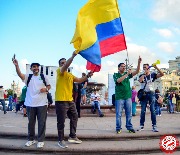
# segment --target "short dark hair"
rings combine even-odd
[[[143,67],[145,65],[149,66],[149,64],[143,64]]]
[[[84,73],[82,73],[82,76],[86,76],[86,74]]]
[[[126,65],[123,63],[119,63],[118,68],[123,64]]]
[[[159,89],[157,89],[156,88],[155,93],[160,93]]]
[[[67,60],[65,58],[61,58],[59,61],[59,66],[60,64],[60,62],[63,60]]]
[[[31,67],[35,65],[40,66],[40,64],[38,63],[32,63],[30,67],[33,68]]]

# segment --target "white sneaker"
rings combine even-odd
[[[43,148],[44,144],[44,142],[38,142],[37,144],[37,148]]]
[[[140,126],[138,130],[136,131],[140,131],[144,130],[144,126]]]
[[[27,141],[25,145],[27,147],[28,147],[36,143],[36,141],[34,140],[32,141]]]

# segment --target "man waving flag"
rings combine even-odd
[[[89,0],[89,2],[79,11],[76,23],[76,28],[74,36],[71,42],[72,43],[73,43],[75,48],[80,55],[88,61],[86,68],[91,71],[96,72],[100,71],[101,67],[101,58],[114,53],[127,49],[125,39],[124,33],[122,25],[119,11],[118,7],[117,0]]]

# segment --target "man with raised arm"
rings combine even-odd
[[[130,68],[127,72],[125,71],[126,67],[124,63],[120,63],[118,66],[118,73],[114,73],[113,78],[114,78],[115,86],[115,101],[116,119],[116,130],[117,134],[120,134],[122,129],[122,126],[121,119],[123,107],[125,109],[126,121],[126,126],[127,130],[131,133],[135,133],[135,131],[131,122],[132,114],[132,98],[131,100],[132,94],[130,85],[130,81],[129,79],[131,78],[139,72],[140,68],[141,59],[139,56],[137,68],[133,73]]]
[[[13,62],[15,66],[17,74],[27,86],[27,90],[26,94],[25,103],[24,103],[26,107],[28,119],[28,140],[26,144],[24,145],[28,147],[36,143],[35,138],[35,128],[36,118],[37,116],[38,124],[38,139],[37,148],[41,148],[44,146],[45,132],[46,128],[47,108],[48,103],[47,98],[47,93],[51,87],[49,83],[49,81],[47,77],[43,75],[44,79],[43,80],[42,75],[39,74],[39,68],[40,64],[38,63],[32,63],[30,67],[30,68],[33,73],[34,74],[22,74],[19,67],[18,62],[15,58],[13,61]],[[46,82],[46,86],[45,84]]]
[[[73,60],[76,55],[77,55],[75,50],[71,56],[66,62],[66,59],[65,58],[61,58],[59,61],[59,67],[57,70],[56,87],[55,98],[55,102],[57,118],[58,142],[59,140],[58,145],[62,148],[66,148],[68,147],[65,142],[64,139],[64,125],[66,117],[66,114],[70,120],[70,132],[68,140],[70,143],[74,143],[79,144],[83,142],[77,138],[76,134],[76,130],[77,126],[78,116],[75,103],[73,100],[73,82],[76,82],[81,83],[85,81],[94,74],[91,72],[90,71],[87,75],[80,78],[75,77],[75,76],[67,71]]]
[[[141,107],[140,123],[140,127],[139,127],[138,131],[144,130],[145,115],[146,111],[147,104],[151,105],[150,106],[151,115],[152,127],[152,131],[154,132],[158,132],[158,131],[156,123],[156,118],[155,101],[155,92],[153,84],[156,79],[161,77],[165,74],[155,65],[153,66],[158,72],[159,73],[152,72],[151,74],[150,69],[150,68],[149,64],[143,64],[143,66],[144,74],[141,74],[139,78],[139,82],[141,83],[141,89],[144,88],[146,95],[143,100],[140,101]]]

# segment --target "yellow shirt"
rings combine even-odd
[[[66,71],[63,73],[60,72],[60,68],[58,68],[57,71],[56,85],[55,100],[56,101],[73,101],[73,83],[75,76],[70,73]]]

